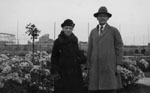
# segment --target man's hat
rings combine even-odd
[[[94,17],[96,17],[100,14],[107,14],[109,18],[110,17],[113,15],[110,13],[108,13],[107,8],[103,6],[99,8],[98,12],[94,14]]]

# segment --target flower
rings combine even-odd
[[[38,89],[36,90],[53,90],[53,82],[52,77],[50,71],[50,55],[45,52],[38,52],[34,54],[35,56],[35,62],[32,62],[32,56],[33,56],[31,52],[29,52],[29,53],[24,56],[26,57],[12,56],[7,57],[9,56],[2,54],[0,54],[0,87],[8,91],[12,89],[17,88],[16,90],[21,89],[31,89],[31,87],[34,87]],[[21,87],[23,88],[20,88]]]
[[[145,60],[145,59],[142,59],[138,62],[144,65],[146,69],[149,65],[150,64],[146,61]]]
[[[124,58],[122,67],[121,68],[121,76],[124,88],[125,87],[127,87],[132,85],[140,79],[144,77],[144,74],[140,68],[138,67],[136,59],[134,59]]]

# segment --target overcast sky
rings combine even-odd
[[[61,30],[60,24],[61,26],[61,24],[64,20],[69,18],[73,20],[76,25],[75,26],[74,32],[77,36],[80,41],[87,41],[88,39],[88,22],[89,24],[89,30],[91,31],[98,23],[98,21],[93,16],[94,12],[95,14],[101,6],[106,6],[108,10],[112,15],[108,22],[109,24],[118,28],[119,29],[123,39],[124,44],[129,45],[147,45],[149,40],[150,43],[150,10],[149,12],[150,6],[150,0],[0,0],[0,33],[2,32],[9,33],[17,35],[17,22],[18,24],[18,35],[19,41],[21,44],[26,43],[31,38],[26,34],[25,33],[26,31],[25,26],[29,23],[31,22],[37,26],[37,28],[41,30],[40,36],[44,35],[45,34],[50,34],[50,38],[54,39],[54,22],[56,22],[56,37],[57,37]]]

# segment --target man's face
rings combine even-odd
[[[100,14],[97,16],[97,20],[98,20],[100,25],[104,25],[107,21],[109,18],[107,14]]]
[[[65,26],[64,25],[63,30],[65,34],[65,35],[70,36],[72,34],[73,28],[72,26]]]

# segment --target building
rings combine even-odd
[[[46,51],[51,51],[52,49],[52,48],[54,41],[53,40],[49,38],[49,34],[46,34],[44,35],[40,37],[39,36],[39,41],[35,43],[35,47],[36,46],[38,50],[43,51],[43,50]]]
[[[16,44],[16,39],[14,34],[4,33],[0,33],[0,45],[7,45]]]
[[[124,45],[123,50],[123,52],[125,56],[128,55],[150,55],[150,42],[149,44],[144,46],[136,45]],[[89,43],[85,42],[79,42],[79,45],[80,49],[85,50],[83,51],[87,51],[87,44]]]
[[[134,55],[141,54],[146,55],[150,55],[150,44],[143,46],[139,46],[135,45],[137,46],[133,45],[135,46],[131,45],[125,45],[123,51],[124,49],[124,55]]]

